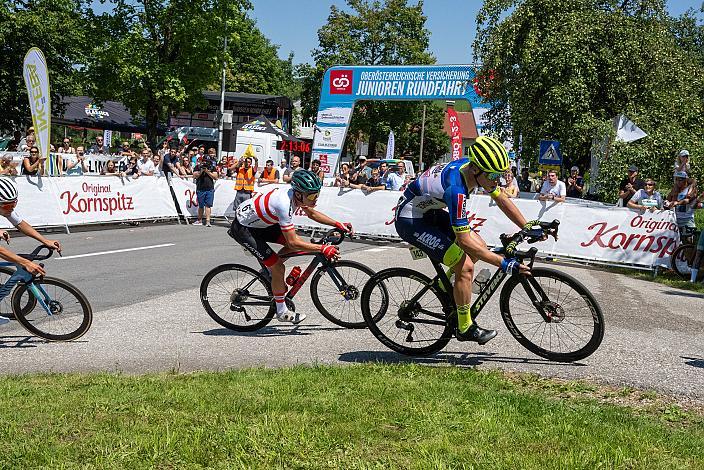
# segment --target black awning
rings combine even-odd
[[[147,132],[146,123],[143,119],[133,117],[129,111],[122,103],[114,101],[105,101],[100,104],[95,103],[92,98],[85,96],[63,97],[62,101],[64,110],[61,116],[52,117],[52,122],[56,124],[69,125],[97,129],[111,130],[122,132]],[[159,126],[162,131],[163,127]]]

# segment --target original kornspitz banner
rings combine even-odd
[[[51,105],[50,90],[47,65],[45,57],[40,49],[33,47],[27,53],[24,59],[24,78],[28,94],[36,140],[41,156],[45,159],[49,159],[50,145]]]

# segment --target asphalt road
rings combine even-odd
[[[326,363],[352,364],[365,361],[416,362],[432,364],[454,363],[463,366],[533,372],[546,376],[589,379],[612,384],[653,390],[704,400],[704,296],[595,269],[571,266],[562,268],[587,286],[602,305],[606,323],[606,335],[598,352],[577,364],[553,364],[534,355],[515,342],[500,319],[497,294],[482,312],[481,325],[499,330],[499,336],[484,347],[452,341],[444,351],[431,357],[410,359],[389,351],[366,330],[346,330],[333,325],[315,311],[306,288],[296,298],[297,309],[310,315],[305,322],[297,326],[274,323],[255,333],[240,333],[224,329],[210,319],[199,302],[198,287],[205,272],[224,262],[242,262],[254,267],[254,260],[228,238],[223,227],[202,227],[143,224],[139,227],[89,231],[54,235],[65,245],[64,258],[46,261],[49,274],[63,278],[79,287],[88,296],[95,313],[92,329],[76,343],[48,343],[30,336],[15,322],[0,326],[0,373],[79,371],[119,371],[130,373],[165,371],[217,370],[242,367]],[[376,270],[391,266],[408,266],[430,274],[432,269],[427,260],[412,261],[407,249],[397,243],[383,246],[346,242],[343,252],[346,258],[362,262]],[[35,245],[31,239],[19,238],[10,247],[19,252],[28,251]],[[100,254],[116,250],[135,250]]]

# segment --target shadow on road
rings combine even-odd
[[[205,331],[193,331],[194,334],[202,334],[208,336],[235,336],[262,337],[285,336],[302,336],[309,335],[315,332],[324,331],[338,331],[346,328],[340,327],[324,327],[321,325],[308,324],[304,326],[300,325],[296,326],[267,326],[255,331],[247,332],[236,331],[224,328],[213,329]]]
[[[19,349],[26,348],[32,348],[37,347],[37,343],[44,343],[47,341],[31,336],[0,336],[0,349],[7,348]]]
[[[704,294],[701,294],[688,291],[680,290],[669,290],[663,292],[664,294],[669,295],[679,296],[683,297],[700,298],[704,299]]]
[[[685,356],[681,356],[681,358],[685,360],[685,364],[691,366],[704,369],[704,358],[689,357]]]
[[[523,364],[544,365],[559,364],[554,362],[539,358],[531,358],[502,356],[495,353],[475,352],[477,353],[453,353],[441,352],[431,356],[413,357],[406,356],[390,351],[358,351],[340,354],[339,360],[345,362],[353,362],[357,363],[368,362],[403,363],[436,364],[447,363],[460,366],[476,366],[486,363]],[[561,363],[562,365],[576,367],[582,367],[587,365],[580,363]]]

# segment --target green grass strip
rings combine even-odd
[[[589,396],[565,396],[565,391],[593,390],[587,385],[572,386],[538,379],[538,384],[499,373],[451,367],[427,367],[415,365],[360,365],[241,370],[221,373],[174,374],[134,376],[105,374],[83,375],[38,375],[0,378],[0,468],[60,467],[65,468],[385,468],[460,468],[669,469],[704,468],[704,424],[701,415],[680,411],[649,411],[610,404]]]

